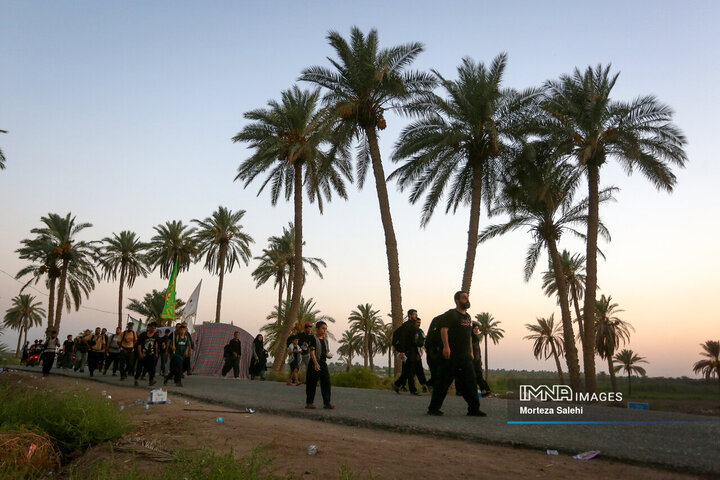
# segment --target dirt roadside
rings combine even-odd
[[[459,478],[504,478],[591,479],[624,478],[683,479],[703,477],[604,460],[600,457],[587,461],[577,461],[568,456],[549,456],[545,452],[425,436],[345,426],[297,418],[246,412],[184,398],[170,393],[171,404],[143,406],[134,403],[147,400],[149,388],[118,387],[103,383],[53,376],[43,379],[37,374],[17,372],[3,375],[3,381],[23,380],[18,389],[50,384],[53,389],[79,388],[99,397],[105,392],[120,407],[121,403],[135,429],[112,448],[114,457],[122,463],[138,462],[142,470],[164,467],[155,450],[172,452],[177,449],[197,449],[208,448],[224,453],[233,450],[238,458],[248,456],[254,447],[262,445],[263,453],[274,457],[273,466],[277,474],[292,474],[295,478],[312,479],[337,479],[340,467],[344,465],[359,478]],[[110,446],[93,447],[73,462],[79,467],[110,453]],[[310,444],[317,445],[318,454],[311,456],[307,455]],[[224,423],[218,423],[217,417],[222,417]]]

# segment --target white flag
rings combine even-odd
[[[185,305],[183,312],[183,317],[186,319],[192,316],[196,315],[199,298],[200,291],[202,280],[201,280],[191,295],[189,299]]]

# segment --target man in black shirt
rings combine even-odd
[[[241,356],[241,342],[239,337],[240,333],[239,331],[235,331],[232,338],[224,348],[224,365],[222,369],[222,378],[232,369],[235,380],[239,378],[239,370],[240,372],[239,364]]]
[[[310,357],[309,348],[311,340],[314,341],[312,333],[312,324],[308,323],[305,323],[303,331],[297,334],[299,340],[298,343],[301,349],[301,361],[299,371],[303,371],[302,375],[307,379],[307,373],[309,369]],[[302,385],[302,382],[298,383]]]
[[[484,412],[480,411],[475,378],[472,361],[472,325],[471,318],[467,311],[470,306],[469,297],[466,292],[458,291],[454,297],[456,308],[449,310],[432,321],[439,327],[442,344],[442,354],[438,366],[433,373],[434,382],[432,396],[427,414],[438,416],[444,414],[440,409],[447,394],[448,389],[454,378],[461,391],[468,406],[468,416],[486,416]]]
[[[327,324],[323,321],[316,322],[316,335],[311,339],[309,348],[311,360],[308,370],[306,385],[306,408],[311,409],[315,409],[314,400],[318,381],[320,382],[321,388],[321,392],[325,409],[333,409],[336,407],[331,402],[331,385],[329,372],[327,363],[327,359],[332,358],[332,354],[329,350],[329,345],[326,337],[327,331]]]
[[[155,385],[155,373],[159,350],[159,337],[156,330],[157,322],[150,322],[147,327],[147,330],[139,335],[136,347],[137,358],[137,362],[134,385],[138,387],[138,380],[142,374],[148,373],[149,386]]]
[[[414,395],[419,395],[414,381],[419,357],[418,348],[416,344],[417,322],[417,311],[411,308],[408,312],[408,320],[399,327],[397,334],[398,341],[396,346],[400,359],[403,363],[401,376],[393,383],[392,388],[396,393],[400,393],[400,388],[407,382],[409,387],[410,393]]]

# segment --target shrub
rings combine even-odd
[[[345,372],[335,373],[331,375],[331,384],[335,386],[345,387],[368,388],[372,389],[381,387],[382,383],[379,377],[364,367],[357,366],[352,368],[349,372]]]
[[[53,440],[65,458],[78,449],[117,438],[128,430],[128,423],[115,405],[106,400],[92,397],[83,392],[75,391],[57,392],[49,390],[22,389],[6,384],[0,384],[0,430],[5,431],[26,428],[46,432]]]

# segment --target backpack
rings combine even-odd
[[[224,347],[223,353],[224,351],[224,357],[230,357],[232,356],[231,347],[230,343],[226,344]]]
[[[446,314],[443,314],[436,317],[431,321],[427,334],[425,338],[425,348],[428,354],[434,353],[438,353],[442,348],[442,341],[440,333],[440,329],[439,325],[440,319]]]
[[[397,352],[402,352],[406,351],[405,340],[408,321],[406,321],[393,332],[391,342],[393,346]]]

